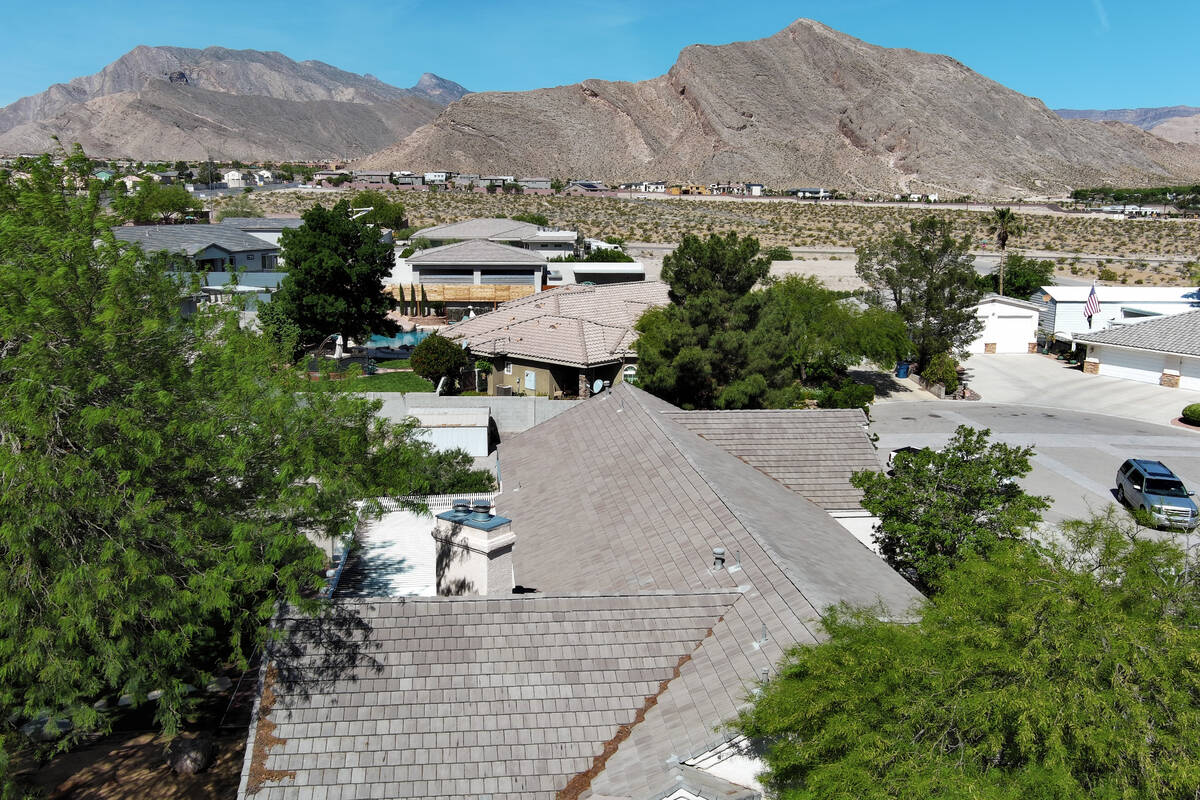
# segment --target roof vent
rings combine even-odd
[[[482,501],[477,501],[472,508],[469,518],[475,522],[488,522],[492,517],[489,504]]]
[[[465,499],[454,499],[452,506],[452,510],[456,513],[464,515],[469,514],[471,507],[469,501]]]
[[[713,565],[712,569],[715,571],[722,569],[724,567],[726,551],[724,547],[713,547]]]

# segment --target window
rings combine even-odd
[[[504,374],[508,375],[512,375],[513,367],[512,362],[506,360],[504,368]]]
[[[631,364],[625,366],[621,371],[621,377],[624,382],[632,382],[636,379],[637,369],[636,365]]]
[[[245,256],[248,261],[252,261],[257,259],[257,254],[253,253],[249,253]]]

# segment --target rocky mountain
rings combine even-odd
[[[660,179],[687,181],[757,180],[773,185],[817,185],[867,191],[926,190],[1006,197],[1102,183],[1137,184],[1200,178],[1200,149],[1168,142],[1130,125],[1063,119],[1037,100],[1005,88],[946,56],[873,46],[810,20],[799,20],[768,39],[717,46],[694,45],[684,49],[667,75],[637,83],[589,80],[579,84],[525,92],[471,94],[450,105],[436,120],[362,162],[366,168],[446,169],[503,174],[546,174],[607,180]]]
[[[139,46],[97,73],[60,84],[0,109],[0,153],[37,152],[52,148],[54,134],[64,142],[81,142],[89,154],[147,159],[220,159],[271,160],[353,157],[372,152],[434,119],[444,106],[466,94],[465,88],[427,72],[412,89],[396,88],[369,75],[352,74],[318,61],[296,62],[279,53],[219,48],[195,49]]]
[[[1056,109],[1056,113],[1067,119],[1088,119],[1098,121],[1120,121],[1139,127],[1169,141],[1200,144],[1200,107],[1182,106],[1167,107],[1102,110]]]

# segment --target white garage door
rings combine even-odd
[[[989,333],[995,336],[996,348],[997,353],[1027,353],[1029,343],[1036,341],[1036,314],[1024,314],[1022,315],[999,315],[991,322]]]
[[[1130,351],[1123,351],[1110,348],[1101,348],[1099,374],[1154,384],[1159,384],[1164,364],[1165,355]]]
[[[1181,371],[1180,388],[1189,390],[1200,391],[1200,358],[1182,358]]]

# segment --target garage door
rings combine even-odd
[[[1181,370],[1180,388],[1196,391],[1200,391],[1200,358],[1182,358]]]
[[[997,353],[1027,353],[1029,343],[1036,341],[1036,316],[1029,314],[1023,315],[998,315],[996,319],[992,321],[989,332],[995,336],[996,348]]]
[[[1164,364],[1165,355],[1128,351],[1122,351],[1109,348],[1101,348],[1099,356],[1100,360],[1099,374],[1143,382],[1159,384]]]

